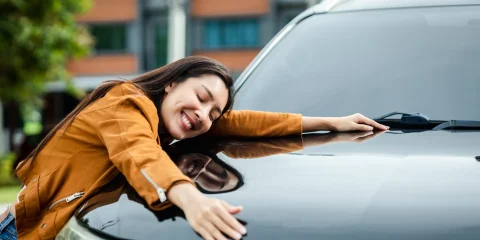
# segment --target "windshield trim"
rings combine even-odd
[[[335,8],[327,13],[348,13],[357,12],[372,11],[395,10],[409,9],[428,8],[463,7],[480,6],[480,2],[476,3],[470,3],[466,2],[464,3],[447,3],[427,4],[417,3],[419,4],[412,3],[414,4],[394,5],[397,3],[393,3],[393,5],[387,6],[389,5],[383,6],[372,6],[363,8],[347,7],[339,6],[339,8]]]

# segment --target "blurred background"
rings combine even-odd
[[[0,203],[13,200],[20,183],[13,177],[12,170],[17,162],[26,157],[48,131],[73,109],[84,95],[104,81],[118,78],[131,79],[140,74],[189,55],[203,55],[217,60],[228,66],[236,79],[271,38],[294,17],[309,7],[317,4],[321,0],[1,0],[0,5],[0,130]]]

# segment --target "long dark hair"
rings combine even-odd
[[[234,95],[233,80],[230,73],[225,66],[218,62],[209,58],[200,56],[191,56],[179,60],[141,75],[136,78],[129,81],[146,94],[155,104],[158,110],[160,109],[160,102],[165,93],[165,88],[173,83],[181,83],[192,77],[199,77],[203,75],[216,75],[224,82],[229,92],[226,106],[222,113],[222,115],[231,110],[233,105]],[[24,161],[19,164],[19,168],[28,162],[32,164],[35,160],[40,152],[44,147],[52,138],[56,132],[66,126],[64,132],[70,126],[77,115],[88,106],[97,100],[105,96],[106,93],[119,84],[126,82],[125,80],[112,80],[106,82],[97,88],[81,101],[74,110],[67,115],[62,121],[53,128],[32,152],[27,157]]]

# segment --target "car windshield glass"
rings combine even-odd
[[[418,8],[320,14],[308,18],[299,24],[281,40],[252,73],[237,93],[235,109],[247,109],[267,111],[294,112],[312,116],[339,116],[360,112],[370,117],[375,117],[393,111],[425,113],[433,120],[480,120],[479,96],[480,84],[480,6],[462,7]]]

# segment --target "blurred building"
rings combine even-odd
[[[96,40],[95,50],[91,56],[71,62],[68,67],[73,75],[77,86],[88,91],[99,85],[102,81],[121,78],[130,79],[146,71],[159,67],[182,57],[192,55],[204,55],[223,62],[237,77],[259,52],[264,45],[286,24],[309,6],[316,4],[319,0],[93,0],[93,7],[87,14],[78,17],[78,22],[87,25]],[[64,92],[63,86],[52,84],[49,88],[49,93],[45,96],[46,107],[43,113],[43,124],[48,127],[57,123],[77,105],[78,101]],[[17,116],[4,119],[5,128],[13,121],[17,129],[21,128],[21,120]],[[10,109],[7,105],[3,111],[16,116]]]
[[[204,55],[219,60],[237,74],[241,72],[263,47],[285,24],[315,1],[309,0],[94,0],[92,11],[83,16],[79,17],[78,21],[89,26],[92,34],[96,39],[95,54],[88,58],[73,62],[69,66],[70,70],[75,74],[78,85],[85,88],[95,87],[101,80],[122,76],[127,78],[158,67],[179,58],[190,55]]]

